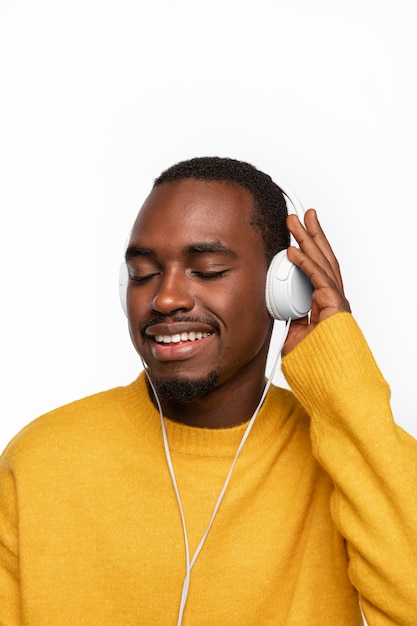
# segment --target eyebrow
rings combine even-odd
[[[143,256],[149,256],[153,255],[151,249],[144,247],[134,245],[130,245],[127,249],[125,253],[125,260],[127,261],[131,259],[132,258]]]
[[[234,258],[238,256],[235,251],[216,240],[217,241],[203,242],[197,242],[184,247],[183,252],[187,255],[202,254],[206,253],[217,254]],[[153,256],[153,252],[150,248],[134,245],[132,245],[127,248],[125,255],[126,261],[136,257],[144,256],[149,257]]]
[[[219,254],[225,256],[233,257],[237,257],[237,253],[235,251],[216,240],[217,241],[203,242],[198,242],[190,245],[185,248],[185,253],[190,255],[194,254],[203,253],[208,253]]]

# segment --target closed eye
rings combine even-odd
[[[157,273],[153,273],[153,274],[144,275],[144,276],[129,275],[129,278],[132,282],[137,283],[142,283],[157,275]]]
[[[193,275],[194,275],[203,280],[210,280],[219,278],[223,276],[227,273],[228,270],[220,270],[222,271],[208,272],[193,271]]]

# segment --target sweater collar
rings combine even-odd
[[[194,456],[233,457],[245,431],[248,422],[229,428],[215,429],[192,427],[164,418],[171,451]],[[129,418],[141,432],[141,436],[145,437],[158,446],[163,446],[160,418],[158,411],[150,399],[145,375],[143,371],[134,382],[123,388],[124,404],[127,409]],[[286,421],[289,413],[289,399],[293,397],[290,391],[272,385],[257,417],[245,446],[246,450],[256,447],[272,436],[276,437]]]

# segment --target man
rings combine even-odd
[[[263,625],[355,626],[362,623],[361,607],[369,624],[417,624],[417,442],[393,423],[389,402],[389,390],[350,311],[335,257],[313,210],[306,211],[304,226],[294,214],[287,217],[283,194],[270,178],[247,163],[214,157],[194,159],[173,166],[157,179],[134,224],[126,254],[128,277],[126,305],[131,338],[147,369],[135,382],[73,403],[35,420],[13,440],[2,456],[0,478],[0,624],[9,626],[54,624]],[[265,367],[273,323],[264,301],[267,268],[275,253],[289,246],[286,224],[300,246],[288,248],[288,258],[308,276],[314,288],[311,315],[292,321],[282,352],[282,368],[292,391],[272,386],[258,411],[265,387]]]

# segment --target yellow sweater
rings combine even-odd
[[[269,625],[354,626],[362,623],[359,600],[370,626],[417,625],[417,442],[393,423],[389,405],[389,391],[352,316],[342,313],[329,318],[283,360],[283,369],[293,392],[272,387],[237,463],[227,493],[191,575],[190,591],[183,626],[265,626]],[[134,626],[175,626],[185,568],[184,544],[180,517],[164,455],[159,416],[149,399],[143,374],[131,385],[94,395],[44,415],[27,426],[7,447],[0,461],[0,626]],[[192,554],[200,541],[246,425],[223,430],[195,429],[166,420],[171,452],[184,509]]]

